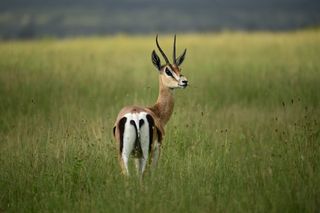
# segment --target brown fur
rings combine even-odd
[[[145,112],[151,115],[154,121],[155,121],[155,125],[156,127],[159,131],[161,133],[160,138],[164,138],[163,137],[165,133],[164,128],[165,126],[169,120],[173,112],[174,104],[174,100],[172,92],[172,90],[164,85],[163,82],[165,79],[160,73],[159,80],[159,93],[158,98],[156,102],[153,106],[148,107],[132,106],[127,106],[123,108],[122,109],[119,113],[116,120],[114,127],[114,131],[116,140],[118,141],[120,140],[118,130],[117,132],[117,127],[119,123],[119,121],[125,114],[137,112],[137,113],[141,112]],[[174,72],[178,75],[180,75],[180,70],[177,66],[173,66],[173,68]],[[158,142],[161,143],[161,141]]]
[[[164,136],[165,132],[164,128],[171,116],[173,111],[174,105],[174,100],[172,92],[169,88],[163,85],[163,80],[160,74],[159,81],[159,93],[157,101],[154,105],[149,107],[129,106],[124,107],[119,113],[116,120],[114,127],[114,136],[119,146],[120,140],[119,121],[124,115],[128,113],[141,112],[145,112],[152,116],[155,123],[155,128],[153,132],[153,141],[157,140],[160,145]],[[124,167],[123,163],[121,159],[121,153],[118,157],[120,164],[123,174],[124,172]],[[150,152],[150,157],[153,155],[152,150]],[[151,145],[155,145],[154,141]]]
[[[157,101],[153,106],[146,108],[152,111],[158,119],[160,122],[163,129],[165,125],[166,125],[172,114],[174,106],[174,99],[171,90],[163,85],[162,81],[162,77],[160,75],[159,80],[159,93]]]
[[[177,66],[183,62],[186,49],[183,54],[178,58],[178,65],[176,63],[176,59],[174,58],[174,64],[170,64],[168,60],[166,65],[160,67],[160,59],[153,50],[152,55],[152,61],[155,66],[159,69],[159,93],[158,98],[156,102],[153,106],[148,107],[130,106],[124,107],[119,113],[116,120],[113,131],[117,142],[120,144],[120,140],[119,121],[123,118],[125,114],[130,113],[134,113],[145,112],[151,116],[154,122],[153,133],[152,137],[153,139],[151,150],[149,151],[150,159],[151,161],[154,150],[153,147],[156,143],[154,142],[156,141],[161,144],[163,137],[165,133],[164,128],[171,116],[173,112],[174,104],[174,100],[172,92],[172,89],[181,87],[185,88],[187,85],[187,79],[181,75],[181,69]],[[174,76],[170,76],[167,74],[165,74],[165,70],[168,65],[175,74]],[[120,165],[124,174],[125,174],[125,170],[123,162],[121,159],[121,152],[119,156]],[[156,38],[157,45],[164,58],[167,59],[160,47]],[[178,81],[186,82],[185,85],[180,85]],[[175,41],[176,37],[174,40],[174,56],[175,58]],[[160,146],[159,148],[159,154],[161,151]]]

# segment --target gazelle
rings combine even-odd
[[[129,175],[128,163],[130,155],[134,156],[137,171],[141,179],[145,170],[148,159],[150,157],[150,161],[153,167],[155,167],[159,158],[162,140],[165,133],[164,128],[172,114],[174,105],[173,90],[177,88],[186,88],[188,84],[187,78],[181,75],[181,70],[179,67],[183,62],[185,58],[186,50],[176,59],[176,36],[174,36],[173,53],[173,63],[170,63],[168,59],[158,42],[158,34],[156,37],[156,44],[165,61],[165,65],[161,65],[160,58],[153,49],[151,56],[152,62],[159,72],[159,95],[155,104],[149,107],[129,106],[124,107],[118,114],[113,130],[114,135],[119,147],[119,160],[123,175]]]

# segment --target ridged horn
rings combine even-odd
[[[176,63],[176,33],[174,36],[173,52],[173,61],[175,65]]]
[[[156,43],[159,50],[165,60],[167,64],[171,64],[170,63],[167,57],[161,48],[158,42],[158,34],[156,37]]]

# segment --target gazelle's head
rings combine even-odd
[[[160,78],[164,86],[170,88],[170,89],[181,88],[186,88],[188,85],[188,81],[186,77],[181,74],[181,68],[179,67],[183,62],[185,58],[186,50],[186,48],[183,52],[179,57],[176,57],[176,36],[174,36],[173,53],[173,63],[170,63],[167,57],[161,48],[158,42],[158,34],[156,37],[156,43],[159,50],[165,60],[166,63],[163,65],[161,65],[160,59],[158,55],[156,54],[155,50],[153,50],[152,55],[152,62],[154,65],[158,70],[160,74]]]

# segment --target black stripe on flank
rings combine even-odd
[[[119,125],[120,140],[120,154],[122,153],[123,147],[123,140],[124,130],[125,124],[127,120],[127,119],[128,118],[124,117],[120,119],[119,123],[118,127]]]
[[[149,124],[149,152],[151,151],[153,139],[153,133],[154,121],[151,115],[147,114],[146,117]]]
[[[113,136],[115,136],[116,126],[114,126],[113,129]]]
[[[159,143],[161,143],[162,139],[162,134],[158,128],[157,128],[158,142]]]

